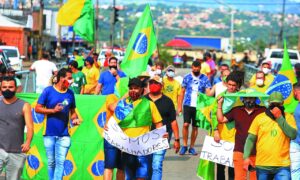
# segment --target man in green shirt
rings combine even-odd
[[[69,88],[76,94],[83,94],[84,92],[84,87],[86,83],[86,79],[84,74],[80,71],[78,69],[78,63],[75,61],[71,61],[69,64],[69,68],[71,69],[72,73],[72,77],[73,81]]]

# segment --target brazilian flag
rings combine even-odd
[[[104,167],[104,158],[103,139],[102,134],[104,125],[106,121],[106,96],[82,95],[75,95],[76,104],[76,108],[79,118],[82,122],[80,126],[74,126],[69,123],[69,131],[71,138],[71,145],[64,164],[64,174],[63,179],[86,180],[103,179]],[[35,94],[23,93],[25,94],[17,94],[18,97],[28,102],[32,105],[32,112],[34,124],[34,135],[30,151],[29,150],[22,177],[22,179],[27,179],[44,180],[48,178],[47,163],[46,153],[43,142],[44,125],[46,121],[47,117],[41,114],[35,113],[34,108],[39,95]]]
[[[135,77],[139,75],[144,71],[146,71],[147,66],[148,62],[149,59],[156,49],[157,47],[157,40],[155,34],[154,29],[150,7],[151,6],[147,5],[144,10],[142,15],[139,20],[133,32],[126,50],[125,56],[121,64],[121,68],[129,78]]]

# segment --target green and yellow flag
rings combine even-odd
[[[64,170],[63,179],[82,180],[86,180],[103,179],[104,167],[104,158],[103,139],[102,134],[104,125],[106,121],[106,96],[82,95],[75,95],[76,105],[76,110],[82,122],[79,126],[73,126],[69,123],[69,132],[71,136],[71,145],[64,164]],[[24,93],[16,95],[25,101],[29,102],[32,106],[32,110],[34,125],[34,136],[31,144],[31,148],[28,154],[25,164],[22,176],[22,179],[48,180],[47,159],[43,141],[43,135],[44,125],[47,117],[41,114],[35,113],[34,108],[39,95],[35,94]]]
[[[73,31],[83,39],[89,42],[93,42],[94,40],[94,10],[93,5],[91,0],[70,0],[62,6],[59,10],[57,17],[57,23],[62,26],[73,26]]]
[[[270,95],[271,93],[276,91],[281,92],[284,98],[284,102],[285,112],[292,113],[294,112],[298,103],[295,99],[293,93],[293,85],[297,82],[296,78],[289,56],[286,44],[286,41],[284,41],[284,53],[283,58],[282,65],[277,75],[274,80],[271,84],[266,93]]]
[[[146,71],[147,65],[149,59],[156,49],[157,47],[157,40],[155,35],[153,23],[151,14],[150,7],[151,6],[147,5],[135,28],[133,32],[126,50],[125,56],[121,64],[121,68],[126,74],[129,78],[135,77],[139,75],[144,71]]]

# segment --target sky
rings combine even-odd
[[[135,1],[135,3],[149,3],[150,5],[154,5],[158,3],[163,3],[168,5],[179,6],[183,3],[195,5],[203,7],[212,7],[217,8],[223,5],[224,6],[228,6],[237,9],[242,10],[259,11],[280,12],[282,11],[283,0],[228,0],[141,0],[139,1]],[[300,0],[286,0],[286,12],[289,13],[296,13],[300,14]],[[134,2],[133,0],[116,0],[116,4],[126,4]],[[100,5],[101,4],[112,4],[113,0],[99,0]]]

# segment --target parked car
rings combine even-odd
[[[7,70],[10,66],[10,62],[6,54],[3,50],[0,49],[0,72],[4,71],[2,70]]]
[[[119,49],[113,49],[114,50],[110,49],[102,49],[99,54],[98,58],[98,62],[99,60],[102,66],[103,65],[105,60],[105,55],[107,52],[113,52],[114,57],[115,56],[118,59],[119,63],[122,61],[125,55],[124,51]]]
[[[21,71],[23,68],[23,59],[25,58],[24,56],[20,56],[20,54],[18,48],[14,46],[0,46],[0,49],[3,50],[8,57],[10,62],[10,64],[13,69],[17,71]]]
[[[284,50],[282,49],[271,49],[266,53],[266,57],[264,61],[271,62],[272,67],[272,71],[273,70],[278,72],[281,66],[283,58]],[[298,51],[296,50],[292,50],[288,49],[288,51],[289,57],[293,66],[297,63],[300,63],[300,56]]]

